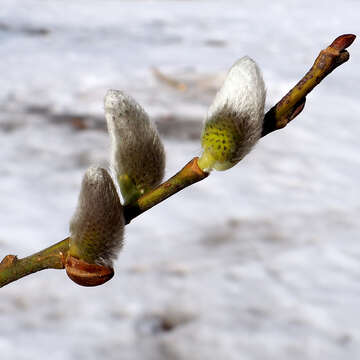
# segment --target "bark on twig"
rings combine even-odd
[[[69,238],[68,238],[55,244],[39,252],[19,260],[15,255],[7,255],[0,264],[0,287],[4,286],[23,277],[41,270],[48,269],[64,269],[65,259],[69,246]]]
[[[345,34],[336,38],[330,46],[320,52],[313,65],[309,71],[305,75],[277,104],[265,114],[262,136],[266,135],[273,131],[283,128],[301,112],[305,105],[306,95],[312,91],[315,86],[319,84],[322,80],[336,68],[347,61],[349,58],[349,54],[345,49],[349,47],[353,42],[355,40],[356,36],[352,34]]]

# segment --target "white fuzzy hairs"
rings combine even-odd
[[[157,130],[154,124],[140,105],[131,97],[118,90],[110,90],[106,93],[104,104],[106,117],[109,133],[111,137],[112,145],[111,164],[118,178],[122,175],[127,175],[132,179],[139,190],[143,191],[148,190],[158,185],[162,180],[164,175],[165,161],[165,152]]]
[[[210,155],[217,160],[212,167],[217,170],[225,170],[233,166],[245,156],[252,148],[261,136],[264,116],[264,108],[266,95],[265,86],[260,70],[256,63],[249,57],[245,56],[236,62],[230,69],[225,80],[223,85],[216,95],[214,100],[208,111],[208,114],[204,124],[202,139],[202,144],[204,151],[212,154]],[[224,138],[219,139],[220,136]]]
[[[247,56],[244,56],[235,62],[228,72],[225,80],[221,88],[217,93],[213,102],[208,111],[208,118],[210,118],[222,108],[226,107],[239,114],[246,113],[254,124],[258,127],[260,122],[262,124],[266,94],[265,85],[262,76],[261,71],[254,60]]]
[[[130,97],[117,90],[108,90],[105,99],[105,111],[111,142],[111,164],[115,172],[118,182],[122,175],[128,176],[134,183],[140,192],[151,189],[160,183],[164,175],[165,159],[165,152],[156,128],[140,105]],[[122,204],[112,179],[107,170],[97,167],[90,167],[85,173],[82,183],[77,208],[70,222],[70,254],[89,263],[112,266],[112,262],[116,257],[123,245],[123,235],[125,223]]]
[[[93,166],[88,169],[83,178],[77,208],[70,222],[70,252],[87,262],[110,266],[115,259],[123,244],[123,235],[125,223],[122,206],[114,184],[112,178],[105,169]]]

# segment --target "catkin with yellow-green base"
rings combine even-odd
[[[106,170],[98,167],[90,167],[86,172],[83,178],[77,208],[70,222],[70,242],[69,255],[81,260],[89,264],[96,264],[111,267],[113,262],[123,245],[123,235],[125,223],[122,205],[111,177]]]
[[[222,87],[218,92],[210,108],[202,130],[201,143],[203,152],[198,161],[198,164],[201,169],[208,172],[214,169],[221,171],[229,169],[238,163],[252,148],[261,136],[264,114],[264,107],[266,94],[265,87],[260,70],[254,61],[246,56],[237,61],[229,71]]]
[[[165,154],[164,149],[155,125],[140,105],[132,98],[121,91],[115,90],[110,90],[106,93],[104,104],[105,108],[105,112],[108,128],[112,143],[111,164],[115,172],[125,204],[133,203],[138,197],[157,186],[163,180],[165,165]]]

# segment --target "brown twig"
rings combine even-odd
[[[312,91],[314,87],[320,83],[324,78],[340,65],[346,62],[349,58],[349,54],[345,49],[349,47],[353,42],[355,40],[356,36],[352,34],[346,34],[338,37],[334,40],[332,44],[325,49],[321,51],[310,70],[306,74],[277,104],[266,113],[264,120],[263,131],[262,136],[265,136],[271,132],[280,129],[284,127],[302,111],[305,105],[306,95]]]
[[[337,67],[345,62],[349,59],[349,54],[345,49],[350,46],[355,39],[355,35],[349,34],[340,36],[328,47],[320,52],[313,66],[294,88],[289,91],[274,107],[267,112],[265,116],[262,137],[273,131],[283,128],[301,112],[305,105],[306,95],[330,73]],[[0,287],[10,283],[32,273],[45,269],[62,269],[64,268],[69,246],[69,237],[64,240],[55,244],[48,248],[25,258],[19,259],[13,255],[7,255],[0,264]],[[171,196],[185,188],[207,177],[208,173],[203,172],[197,165],[197,158],[194,158],[180,171],[174,176],[153,190],[139,198],[136,203],[125,207],[125,214],[126,222],[129,223],[134,218]]]

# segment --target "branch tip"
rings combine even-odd
[[[356,39],[356,35],[352,34],[344,34],[339,36],[332,42],[332,43],[329,47],[341,52],[342,51],[349,47],[354,41]]]
[[[349,47],[354,41],[356,36],[352,34],[345,34],[338,37],[325,49],[320,52],[313,65],[298,83],[272,108],[265,114],[262,135],[263,137],[273,131],[283,128],[301,112],[305,105],[305,98],[321,81],[335,69],[347,61],[350,57],[349,53],[345,49]]]

